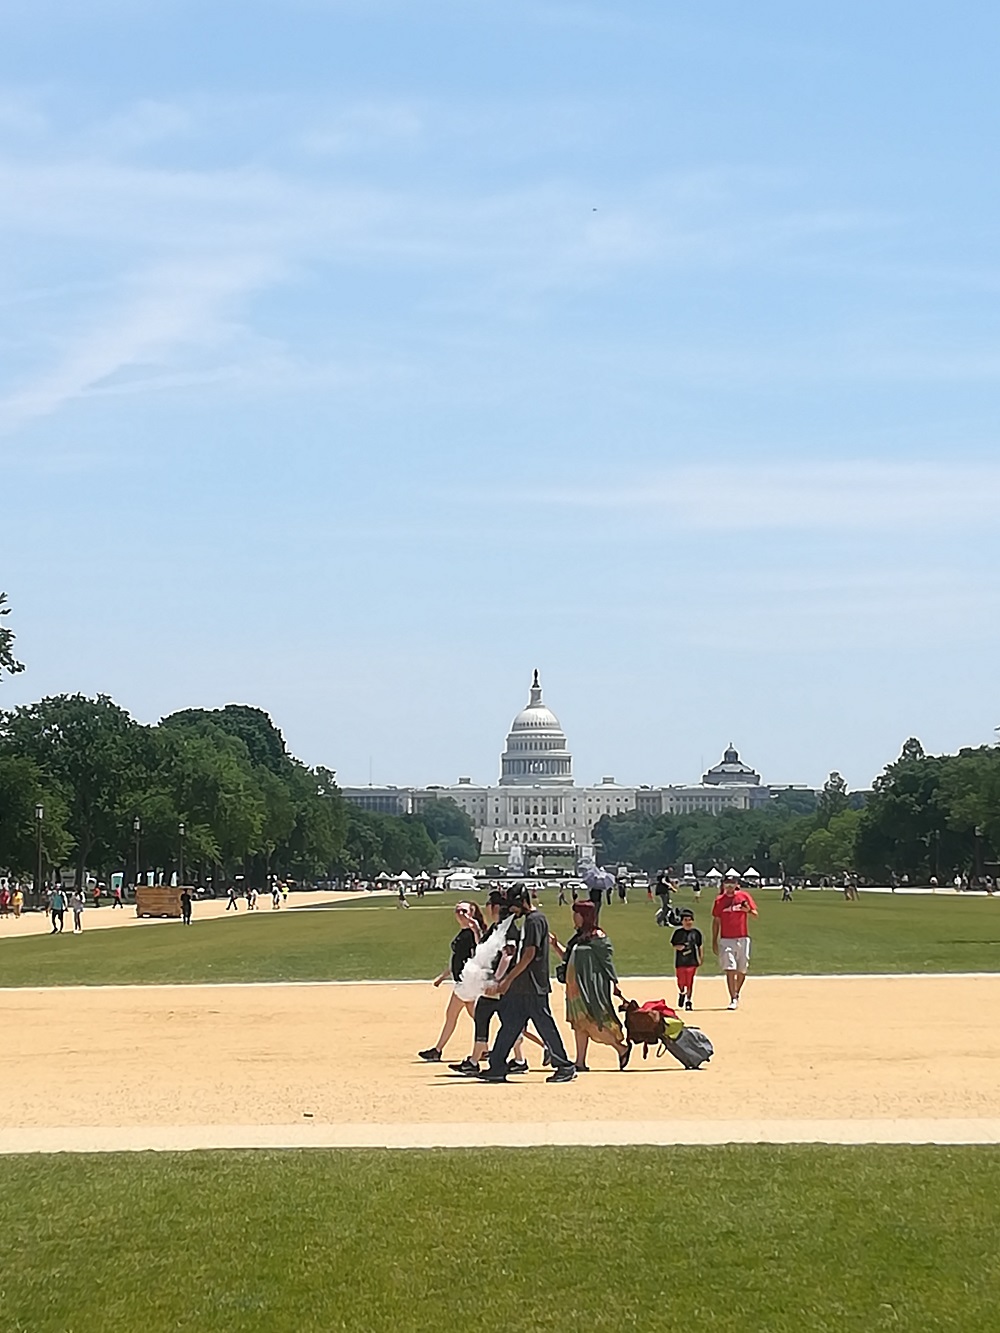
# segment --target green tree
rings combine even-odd
[[[224,733],[163,726],[146,730],[140,776],[129,795],[133,808],[141,816],[146,864],[167,869],[175,864],[178,852],[178,824],[185,822],[186,864],[213,869],[213,881],[224,880],[264,845],[268,814],[267,800],[252,766],[244,742]]]
[[[943,809],[949,829],[961,837],[967,856],[965,862],[956,868],[965,869],[970,868],[977,874],[982,872],[983,836],[995,855],[1000,847],[1000,749],[992,747],[965,748],[956,756],[950,756],[942,768],[939,781],[938,804]]]
[[[333,873],[346,838],[347,820],[345,804],[332,771],[322,768],[311,771],[297,764],[288,778],[288,784],[295,811],[295,823],[291,832],[277,847],[273,861],[277,871],[303,878],[325,877]]]
[[[780,815],[794,816],[814,814],[817,808],[818,799],[815,791],[787,789],[779,792],[773,797],[769,808]]]
[[[431,800],[422,805],[414,817],[423,825],[432,841],[437,845],[441,863],[448,864],[454,861],[473,863],[479,859],[480,851],[471,819],[451,797]]]
[[[0,753],[29,758],[64,797],[68,809],[67,825],[74,844],[77,885],[81,885],[87,865],[103,866],[116,859],[122,838],[127,798],[134,785],[138,728],[129,715],[103,694],[92,700],[81,695],[51,697],[0,715]]]
[[[830,875],[853,870],[855,865],[855,853],[858,828],[862,817],[860,812],[847,809],[832,817],[827,828],[819,827],[810,834],[803,845],[803,870],[808,874]]]
[[[43,858],[46,865],[60,866],[72,850],[72,840],[67,827],[68,811],[62,794],[51,782],[47,783],[41,769],[32,759],[21,756],[0,755],[0,867],[16,875],[28,875],[35,870],[37,859],[38,822],[35,812],[37,804],[42,806],[44,814],[41,824]]]
[[[205,731],[211,734],[221,732],[242,742],[254,767],[262,767],[279,776],[285,775],[294,762],[288,752],[282,735],[265,711],[248,705],[231,704],[216,710],[188,709],[177,712],[164,718],[161,725],[168,727],[176,726]]]
[[[956,830],[954,820],[941,789],[942,777],[949,765],[949,756],[927,756],[918,742],[910,740],[899,757],[875,780],[872,796],[860,815],[856,849],[858,870],[875,879],[893,873],[918,881],[949,874],[951,868],[970,864],[975,834]]]
[[[12,675],[24,670],[23,664],[16,660],[13,654],[13,646],[15,639],[14,633],[4,625],[0,625],[0,677],[5,672]],[[0,617],[6,617],[10,612],[10,608],[7,604],[7,594],[0,591]]]
[[[818,799],[817,812],[820,827],[827,828],[833,818],[848,809],[849,803],[848,790],[846,781],[838,771],[832,771],[829,776]]]

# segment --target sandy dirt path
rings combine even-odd
[[[725,1013],[723,982],[706,977],[700,984],[702,1009],[693,1016],[716,1043],[712,1064],[693,1074],[670,1059],[640,1058],[622,1075],[610,1050],[592,1048],[592,1070],[566,1086],[547,1086],[540,1070],[501,1086],[485,1086],[416,1059],[415,1052],[437,1036],[445,995],[427,985],[385,984],[10,990],[0,993],[3,1028],[0,1075],[5,1097],[3,1148],[220,1146],[227,1143],[437,1143],[505,1141],[511,1119],[536,1128],[537,1141],[738,1141],[742,1139],[863,1141],[1000,1141],[997,1076],[1000,1065],[1000,977],[750,979],[741,1011]],[[666,982],[645,980],[626,987],[640,999],[671,995]],[[471,1044],[471,1024],[464,1018],[446,1054],[457,1061]]]
[[[166,924],[176,924],[175,920],[163,918],[136,917],[134,903],[129,903],[121,910],[106,904],[98,908],[89,906],[84,909],[82,923],[84,931],[102,929],[140,926],[147,929]],[[52,924],[47,913],[32,911],[15,918],[12,914],[0,918],[0,941],[50,933]],[[290,895],[287,907],[280,908],[274,913],[306,907],[315,907],[347,900],[360,901],[394,895],[390,892],[379,890],[369,894],[336,891],[296,892]],[[226,899],[203,899],[195,903],[193,913],[196,920],[213,919],[223,916],[227,909]],[[269,895],[261,895],[256,910],[261,914],[269,914],[273,911]],[[73,914],[68,908],[65,913],[64,932],[72,933]],[[238,910],[241,914],[247,910],[242,898]]]

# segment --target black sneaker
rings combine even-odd
[[[576,1067],[572,1065],[558,1067],[554,1073],[548,1076],[545,1082],[552,1083],[560,1083],[574,1080],[577,1076],[577,1071]]]
[[[449,1065],[450,1069],[457,1073],[469,1075],[474,1075],[479,1073],[479,1064],[466,1057],[459,1063],[454,1063]]]
[[[687,999],[683,1007],[687,1011],[693,1011],[693,1004],[691,999]]]
[[[418,1056],[423,1060],[430,1062],[439,1062],[442,1057],[442,1052],[435,1047],[423,1050],[418,1052]]]
[[[480,1081],[491,1083],[507,1083],[506,1072],[493,1073],[488,1067],[485,1071],[477,1071],[477,1076]]]
[[[679,1010],[684,1008],[685,1004],[686,996],[684,992],[680,992],[678,996],[677,1007]]]
[[[529,1066],[526,1060],[513,1060],[507,1063],[507,1074],[525,1074],[529,1072]]]

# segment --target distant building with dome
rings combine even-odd
[[[702,777],[702,785],[748,785],[755,786],[760,784],[760,775],[740,760],[739,754],[730,742],[721,762],[708,770]]]
[[[572,759],[567,747],[567,739],[554,713],[543,702],[538,669],[534,673],[528,705],[514,718],[501,759],[500,786],[572,785]]]
[[[527,704],[513,719],[500,759],[500,774],[497,786],[481,786],[461,777],[455,785],[416,787],[343,787],[344,797],[360,807],[382,813],[415,813],[428,801],[450,797],[468,814],[474,825],[483,857],[507,857],[515,844],[522,855],[571,854],[578,858],[593,853],[593,828],[601,818],[635,810],[650,815],[705,812],[717,815],[725,810],[757,808],[769,804],[773,792],[730,744],[720,763],[709,769],[698,784],[663,786],[623,786],[606,776],[596,786],[575,786],[568,740],[555,713],[543,701],[540,674],[534,670]]]

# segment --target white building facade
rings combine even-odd
[[[721,763],[706,773],[700,783],[687,786],[622,786],[609,776],[593,787],[577,787],[573,779],[572,757],[564,731],[552,710],[543,701],[539,673],[535,670],[527,705],[514,717],[501,757],[499,783],[495,786],[480,786],[463,777],[456,785],[421,788],[343,788],[345,798],[367,809],[388,813],[414,813],[427,801],[450,797],[470,816],[484,857],[508,857],[513,845],[532,855],[561,852],[579,855],[593,847],[593,828],[601,818],[636,811],[649,814],[706,812],[716,814],[728,809],[748,809],[769,803],[771,792],[730,746]]]

